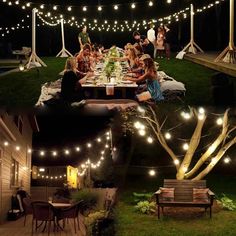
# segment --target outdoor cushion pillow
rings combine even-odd
[[[209,202],[209,199],[207,193],[209,190],[209,188],[193,188],[193,202]]]
[[[174,188],[161,188],[163,187],[160,188],[161,192],[161,200],[164,201],[174,201]]]

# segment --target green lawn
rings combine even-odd
[[[208,215],[206,216],[188,217],[184,216],[176,217],[166,216],[158,220],[157,216],[147,215],[143,215],[135,211],[132,194],[134,191],[139,192],[154,192],[162,185],[163,179],[160,175],[155,179],[147,179],[138,176],[136,179],[131,179],[120,194],[118,203],[115,211],[117,236],[160,236],[171,235],[182,236],[211,235],[218,236],[223,235],[232,236],[236,235],[236,211],[232,212],[224,210],[217,212],[213,212],[213,217],[211,220]],[[218,195],[224,193],[235,201],[236,201],[236,177],[220,177],[214,176],[208,178],[208,186]]]
[[[59,78],[58,73],[63,70],[65,59],[61,58],[55,58],[51,57],[49,58],[42,58],[47,65],[46,68],[33,69],[27,72],[23,72],[13,73],[0,78],[0,104],[9,107],[18,107],[23,108],[32,107],[36,103],[39,96],[42,84],[49,81],[54,81]],[[159,60],[160,64],[160,70],[164,70],[169,75],[175,78],[176,80],[181,81],[186,84],[187,91],[185,100],[186,104],[193,105],[212,105],[212,100],[210,94],[210,78],[214,71],[190,62],[183,60],[179,60],[173,59],[169,61],[165,59]]]

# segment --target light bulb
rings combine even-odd
[[[53,10],[57,10],[57,6],[55,6],[57,5],[53,6]]]
[[[224,163],[227,164],[232,160],[228,157],[227,156],[224,160]]]
[[[118,10],[118,5],[115,5],[114,8],[114,10]]]
[[[219,126],[223,124],[223,119],[222,118],[218,118],[216,121],[217,125],[219,125]]]
[[[83,8],[83,11],[87,11],[87,7],[85,5]]]
[[[153,6],[153,2],[151,1],[149,1],[149,5],[150,7]]]
[[[133,3],[131,5],[132,10],[133,9],[137,6]]]
[[[98,8],[98,11],[102,11],[102,7],[100,5]]]
[[[165,137],[168,141],[169,140],[171,139],[171,134],[168,132],[166,134],[165,132]]]
[[[175,161],[174,159],[174,164],[176,165],[180,165],[178,164],[180,163],[178,159],[176,159]]]
[[[145,130],[139,130],[139,134],[142,136],[145,136],[146,132]]]
[[[156,175],[156,171],[152,169],[153,170],[149,170],[149,172],[148,172],[150,176],[155,176]]]
[[[184,150],[188,150],[189,148],[189,146],[186,142],[184,145],[183,143],[183,148]]]
[[[151,144],[152,142],[153,144],[153,139],[150,137],[148,137],[147,140],[147,142]]]

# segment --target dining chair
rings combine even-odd
[[[37,230],[44,222],[45,224],[43,231],[43,233],[48,225],[48,235],[50,235],[51,222],[53,221],[54,223],[54,230],[55,228],[55,215],[53,206],[50,203],[46,202],[38,201],[34,201],[36,202],[32,202],[32,210],[33,214],[32,225],[32,234],[33,236],[34,228],[34,222],[36,222],[35,230],[37,233]],[[41,222],[38,226],[38,221],[42,221]]]
[[[81,205],[83,201],[81,201],[67,208],[62,209],[58,212],[57,219],[57,223],[59,226],[59,221],[62,220],[63,220],[63,228],[65,228],[65,220],[72,219],[73,219],[74,223],[74,227],[75,233],[76,235],[76,222],[77,220],[78,228],[80,231],[79,222],[79,214]]]
[[[24,227],[26,223],[26,219],[27,215],[31,215],[33,213],[32,208],[31,202],[32,204],[31,198],[27,197],[25,198],[23,198],[22,203],[23,201],[24,216]]]

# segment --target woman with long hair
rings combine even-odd
[[[70,102],[78,101],[83,99],[83,95],[82,88],[81,84],[85,82],[85,79],[79,79],[77,68],[77,62],[75,57],[69,57],[66,61],[65,65],[64,74],[62,79],[61,88],[61,98],[66,101],[72,103]]]
[[[147,90],[150,94],[151,98],[156,102],[163,100],[164,100],[164,98],[161,91],[160,86],[158,79],[157,71],[156,66],[152,58],[147,58],[143,60],[145,73],[143,75],[138,78],[127,78],[125,79],[139,83],[146,80]]]

